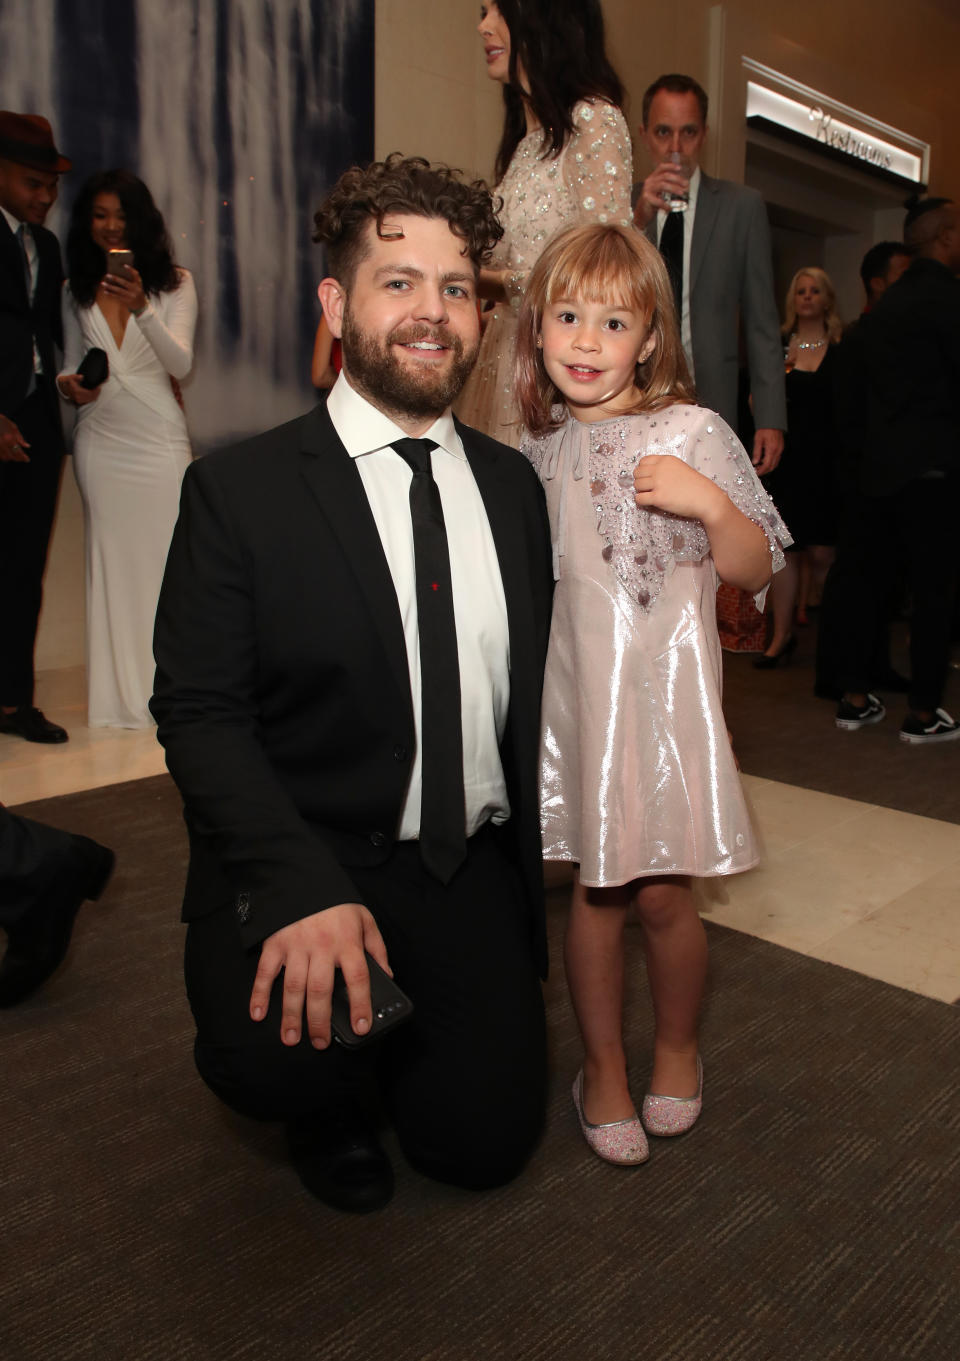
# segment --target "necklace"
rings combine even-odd
[[[790,340],[790,344],[795,344],[797,350],[803,351],[810,350],[817,350],[824,347],[827,343],[825,338],[811,342],[798,342],[796,333],[792,333]]]

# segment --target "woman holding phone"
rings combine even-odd
[[[191,369],[198,301],[191,275],[176,266],[164,222],[145,184],[126,170],[96,173],[83,186],[73,206],[66,248],[68,280],[64,298],[65,368],[57,380],[61,395],[79,408],[73,460],[85,511],[87,550],[87,637],[88,721],[91,726],[146,727],[153,723],[147,707],[153,684],[152,630],[166,556],[178,510],[180,482],[192,455],[178,385]],[[88,390],[76,370],[92,347],[105,351],[110,372],[101,386]]]

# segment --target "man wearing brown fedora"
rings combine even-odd
[[[47,744],[67,741],[66,730],[48,721],[33,704],[34,674],[33,657],[46,557],[57,497],[63,453],[54,346],[62,344],[61,307],[62,266],[58,241],[42,224],[57,197],[60,174],[71,169],[71,162],[58,153],[50,124],[43,117],[0,111],[0,413],[16,426],[20,438],[0,444],[0,731]]]

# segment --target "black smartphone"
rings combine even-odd
[[[107,272],[121,279],[125,278],[126,267],[133,267],[133,252],[129,249],[111,248],[107,254]]]
[[[393,980],[366,951],[365,957],[369,972],[372,1013],[370,1030],[362,1036],[354,1032],[351,1025],[349,999],[346,985],[340,970],[336,969],[331,1009],[331,1022],[334,1038],[347,1049],[354,1049],[367,1045],[409,1018],[413,1012],[413,1003]]]

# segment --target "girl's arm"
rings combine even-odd
[[[717,484],[673,455],[648,455],[638,461],[634,473],[635,500],[638,506],[657,509],[688,518],[700,519],[705,528],[718,575],[725,583],[754,594],[766,586],[772,575],[771,555],[767,537],[763,530],[739,510]]]
[[[329,389],[334,385],[337,375],[331,361],[333,337],[324,315],[321,316],[316,333],[311,365],[311,382],[314,387],[320,389]]]

